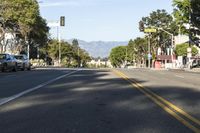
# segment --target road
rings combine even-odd
[[[194,132],[193,128],[181,122],[172,114],[167,111],[165,105],[163,108],[147,94],[142,93],[138,86],[134,86],[130,80],[133,80],[142,86],[147,88],[188,113],[196,119],[200,119],[200,87],[200,81],[199,74],[183,72],[157,71],[142,69],[134,69],[130,70],[126,69],[113,70],[105,69],[63,69],[37,69],[32,71],[28,71],[13,73],[0,73],[0,132],[3,133],[85,133],[132,133],[136,132],[143,133],[151,132],[156,133],[187,133]],[[193,122],[192,124],[199,130],[198,123]],[[126,74],[126,78],[120,73]],[[182,114],[180,118],[184,117]]]

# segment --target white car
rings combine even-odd
[[[26,55],[14,55],[15,59],[16,57],[17,63],[18,68],[22,70],[23,71],[27,69],[27,70],[31,70],[31,64],[28,59]]]
[[[12,55],[8,54],[0,54],[0,70],[3,72],[9,70],[15,71],[16,73],[17,70],[17,66],[18,68],[17,63],[17,61]]]

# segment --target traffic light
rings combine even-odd
[[[174,48],[176,44],[175,37],[173,35],[172,42],[172,48]]]
[[[65,26],[65,16],[61,16],[60,19],[60,26]]]
[[[139,23],[139,28],[140,32],[144,32],[144,24],[141,20]]]

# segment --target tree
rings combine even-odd
[[[39,7],[37,0],[1,0],[0,9],[0,15],[1,21],[3,24],[5,28],[4,27],[5,30],[9,28],[7,27],[11,27],[9,32],[11,33],[13,32],[11,31],[16,32],[16,28],[17,30],[19,39],[18,40],[22,39],[23,41],[22,40],[25,48],[27,43],[32,45],[39,44],[44,45],[47,41],[48,28],[46,23],[44,19],[40,16]]]
[[[130,62],[134,60],[136,63],[143,64],[146,62],[146,57],[148,53],[148,47],[147,38],[141,38],[140,37],[136,38],[133,42],[133,40],[130,40],[127,47],[128,47],[128,56],[129,60],[128,61]]]
[[[3,12],[2,17],[3,17],[5,22],[8,21],[12,21],[18,24],[21,32],[24,37],[27,37],[31,30],[33,24],[34,25],[36,23],[38,15],[39,17],[40,15],[39,10],[39,6],[37,1],[35,0],[3,0],[2,4],[4,5],[6,9]],[[22,9],[24,10],[21,10]]]
[[[156,10],[158,11],[153,11],[149,16],[145,17],[142,18],[142,22],[144,23],[145,27],[150,28],[161,28],[177,36],[178,30],[176,26],[174,20],[173,22],[173,17],[164,10]],[[171,45],[171,36],[163,32],[158,30],[156,33],[152,33],[148,36],[151,37],[151,53],[154,55],[156,55],[156,52],[158,47],[162,47],[164,49],[170,45]]]
[[[84,50],[79,47],[79,44],[77,39],[75,39],[72,41],[72,45],[74,56],[75,61],[74,59],[74,65],[80,67],[82,64],[83,67],[86,66],[87,61],[91,60],[91,59],[88,53]]]
[[[175,18],[176,23],[180,28],[182,33],[188,33],[188,32],[185,26],[184,25],[184,24],[188,24],[189,22],[189,16],[191,7],[190,0],[181,0],[183,1],[177,0],[173,0],[173,4],[174,8],[173,14]]]
[[[68,67],[78,67],[79,64],[78,63],[82,64],[83,67],[86,67],[87,66],[87,62],[91,59],[88,53],[84,50],[78,47],[79,49],[79,56],[77,52],[77,51],[74,50],[74,45],[72,45],[67,42],[62,41],[61,44],[61,51],[62,57],[61,55],[62,59],[62,65],[64,65]],[[56,40],[51,40],[48,44],[48,55],[54,60],[58,60],[59,54],[59,47],[58,43],[60,43]],[[79,61],[81,62],[78,62]]]
[[[187,56],[187,48],[189,48],[189,44],[188,43],[185,43],[177,45],[175,51],[177,56]],[[194,56],[198,54],[198,51],[193,45],[192,50],[192,56]]]
[[[200,35],[200,18],[199,20],[200,12],[200,1],[198,0],[181,0],[183,1],[177,0],[173,0],[174,11],[173,14],[175,18],[176,23],[180,26],[181,30],[182,33],[190,35],[190,38],[194,45],[199,43],[199,37],[198,39],[197,35]]]
[[[87,67],[87,62],[91,60],[91,58],[89,54],[89,53],[82,49],[80,49],[80,62],[82,65],[82,67]]]
[[[30,57],[32,58],[36,58],[37,53],[37,49],[38,47],[41,48],[47,48],[47,43],[49,39],[49,27],[48,27],[45,19],[44,19],[40,16],[38,16],[37,19],[36,23],[31,27],[33,27],[32,30],[31,29],[28,39],[29,37],[29,42],[31,47],[30,52]]]
[[[121,67],[121,64],[122,66],[125,62],[126,58],[126,53],[127,47],[125,46],[120,46],[116,47],[112,49],[109,57],[113,66],[116,67]]]
[[[79,46],[78,40],[76,39],[75,38],[72,42],[72,46],[75,48],[78,48]]]
[[[200,1],[198,0],[191,0],[191,25],[190,32],[192,36],[191,37],[193,44],[196,44],[196,46],[199,46],[200,40],[200,38],[198,37],[200,34],[200,17],[199,19],[200,13]]]
[[[151,12],[149,16],[145,17],[142,18],[142,22],[144,23],[145,27],[149,28],[153,27],[154,28],[162,28],[168,30],[169,30],[169,32],[176,34],[177,34],[177,29],[173,29],[172,27],[174,27],[174,23],[172,15],[166,12],[166,10],[162,9],[163,10],[158,9],[158,10]]]

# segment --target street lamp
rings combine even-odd
[[[189,0],[190,5],[189,5],[188,9],[189,13],[189,22],[188,20],[189,24],[189,48],[187,49],[188,55],[189,63],[188,67],[190,68],[191,58],[191,50],[192,52],[191,43],[191,36],[192,38],[191,29],[191,17],[192,19],[191,15],[192,11],[191,5],[192,7],[191,0]]]
[[[167,31],[162,28],[158,28],[158,30],[160,30],[166,33],[171,36],[171,48],[172,46],[171,50],[171,54],[172,66],[173,68],[173,63],[174,59],[173,61],[173,56],[174,42],[174,35],[171,33]]]

